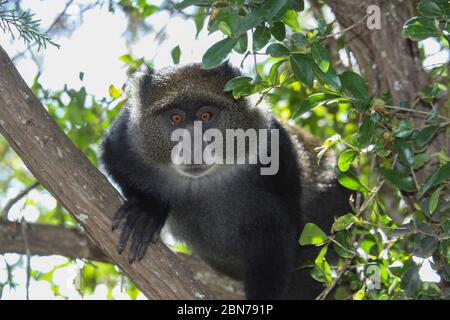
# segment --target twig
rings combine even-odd
[[[69,0],[66,4],[62,11],[57,15],[51,24],[47,29],[44,34],[49,34],[59,22],[61,18],[65,16],[69,7],[73,4],[74,0]],[[17,60],[17,59],[22,57],[25,53],[31,50],[31,48],[37,44],[37,41],[33,43],[28,45],[26,49],[14,55],[12,58],[13,61]]]
[[[28,241],[27,234],[26,230],[27,226],[26,220],[23,217],[21,220],[21,231],[26,251],[27,262],[26,267],[26,300],[29,300],[29,290],[31,274],[31,265],[30,267],[31,259],[31,254]]]
[[[340,279],[347,270],[349,267],[353,259],[346,259],[342,267],[338,270],[337,275],[335,279],[333,279],[332,283],[319,294],[316,298],[316,300],[323,300],[327,297],[337,284]]]
[[[390,109],[402,111],[404,111],[429,115],[430,113],[426,111],[419,110],[408,108],[395,106],[385,105],[385,108]],[[438,117],[444,120],[449,121],[450,121],[450,118],[444,117],[446,116],[438,115]]]
[[[359,254],[358,253],[349,249],[345,247],[333,238],[329,238],[330,241],[337,245],[342,249],[347,252],[355,256]]]
[[[39,30],[39,26],[40,20],[34,20],[34,15],[26,11],[18,13],[14,10],[1,7],[7,3],[7,1],[0,1],[0,29],[5,33],[9,33],[14,40],[15,38],[15,34],[14,29],[18,34],[18,39],[23,39],[25,43],[31,43],[31,41],[38,45],[38,50],[42,47],[46,47],[47,44],[51,44],[59,47],[59,45],[53,42],[47,34],[48,33],[41,33]]]
[[[338,32],[331,34],[326,37],[327,38],[333,37],[337,35],[342,34],[352,29],[365,20],[369,15],[370,14],[367,14],[359,20],[357,22],[350,26]],[[350,64],[350,61],[349,62]]]
[[[8,213],[12,206],[19,201],[25,196],[32,190],[37,187],[40,183],[38,182],[36,182],[26,188],[22,191],[16,196],[7,202],[3,209],[3,220],[6,221],[8,220]]]

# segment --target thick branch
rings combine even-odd
[[[414,16],[414,1],[397,2],[395,1],[373,0],[325,0],[332,9],[340,25],[344,29],[355,26],[350,30],[344,33],[346,47],[354,54],[363,75],[368,79],[372,92],[378,95],[390,90],[394,104],[398,104],[401,100],[414,101],[416,93],[427,81],[425,73],[422,68],[416,43],[403,37],[402,32],[403,24],[410,18]],[[358,23],[360,19],[367,15],[367,8],[371,5],[377,5],[380,9],[381,17],[381,29],[368,29],[366,22]]]
[[[192,273],[162,242],[150,247],[146,256],[142,261],[129,265],[126,258],[127,252],[121,257],[117,252],[118,232],[112,233],[110,229],[112,216],[122,202],[121,197],[108,181],[73,144],[58,126],[31,91],[19,74],[5,51],[0,46],[0,131],[40,183],[55,196],[83,227],[88,235],[109,257],[115,263],[134,281],[137,286],[148,298],[159,299],[184,299],[209,298],[201,284],[193,279]]]
[[[69,228],[59,225],[31,224],[27,223],[25,232],[28,240],[28,249],[31,255],[49,256],[50,255],[60,255],[74,259],[78,258],[106,262],[111,262],[105,254],[87,238],[85,234],[78,229],[74,228]],[[208,290],[221,299],[244,299],[243,287],[242,283],[231,279],[213,269],[198,257],[184,254],[177,254],[193,271],[195,278],[199,280],[207,286]],[[14,222],[4,222],[0,224],[0,254],[8,253],[27,254],[27,249],[23,236],[20,223]]]
[[[87,238],[80,230],[73,228],[66,228],[62,226],[55,225],[27,224],[26,232],[28,241],[29,250],[31,255],[39,255],[43,256],[54,255],[60,255],[74,259],[79,258],[104,262],[110,262],[106,255]],[[0,254],[11,253],[26,254],[26,248],[21,230],[21,223],[13,222],[0,223]]]
[[[417,43],[403,37],[402,31],[404,23],[409,19],[416,15],[417,0],[405,1],[361,0],[324,0],[333,11],[341,27],[345,29],[355,25],[352,29],[344,33],[345,45],[354,55],[362,73],[369,81],[371,92],[377,95],[382,95],[386,90],[390,92],[394,105],[398,105],[402,101],[407,101],[412,104],[416,100],[417,92],[428,83],[427,75],[422,66]],[[367,14],[367,8],[371,5],[377,5],[380,9],[381,29],[369,30],[366,23],[357,24],[359,20]],[[442,129],[435,137],[425,153],[432,154],[438,151],[447,144],[447,133]],[[435,158],[416,173],[417,180],[421,182],[430,175],[431,170],[436,166],[439,159]],[[419,103],[415,108],[430,113],[431,106]],[[423,126],[423,119],[417,118],[411,118],[415,127],[419,128]],[[441,114],[445,114],[445,104],[442,100],[438,104]]]

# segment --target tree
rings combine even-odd
[[[400,3],[381,1],[308,1],[306,8],[303,0],[261,0],[241,1],[185,0],[180,2],[164,1],[159,7],[138,1],[110,1],[110,10],[124,10],[130,22],[130,31],[149,30],[150,16],[160,11],[194,21],[198,35],[202,29],[223,34],[223,38],[203,53],[202,62],[205,68],[217,67],[232,53],[242,55],[242,62],[251,59],[254,63],[254,73],[231,80],[224,88],[235,96],[259,95],[258,104],[264,98],[271,104],[273,112],[282,119],[296,122],[325,141],[318,151],[318,160],[333,149],[340,153],[337,172],[339,183],[359,193],[353,203],[354,211],[336,218],[331,230],[322,230],[308,223],[299,238],[299,245],[317,245],[323,247],[318,257],[301,267],[311,268],[311,277],[324,284],[324,290],[318,298],[355,299],[436,299],[449,297],[450,266],[449,262],[450,222],[449,190],[450,172],[448,149],[449,143],[448,61],[424,68],[425,54],[417,42],[430,38],[448,53],[450,4],[444,0],[409,1]],[[65,247],[63,243],[48,248],[71,257],[100,259],[115,262],[150,297],[183,297],[198,298],[207,292],[183,266],[173,274],[168,267],[179,263],[177,258],[161,245],[149,251],[148,258],[136,267],[129,267],[114,251],[115,236],[109,232],[109,217],[121,202],[118,194],[43,112],[38,102],[25,86],[3,52],[0,64],[6,68],[0,77],[0,130],[41,184],[54,195],[63,206],[71,212],[93,240],[108,255],[103,255],[94,247],[86,242],[86,250]],[[38,76],[32,89],[61,127],[93,164],[97,164],[96,150],[92,146],[117,113],[125,98],[121,88],[110,86],[110,100],[88,102],[86,90],[64,89],[71,99],[68,105],[61,100],[62,92],[52,92],[41,87]],[[418,274],[422,264],[432,258],[434,271],[441,279],[437,282],[423,281]],[[0,252],[28,252],[28,248],[11,241],[0,244]],[[146,61],[127,54],[120,59],[129,66],[130,73]],[[183,50],[175,45],[171,53],[175,65],[182,60]],[[341,258],[335,267],[325,257],[331,250]],[[12,223],[0,224],[0,234],[11,234]],[[67,123],[84,124],[79,131],[67,129]],[[305,28],[308,13],[318,27]],[[37,240],[36,253],[50,253]],[[60,229],[53,227],[47,230],[57,239]],[[183,289],[180,295],[166,289],[172,286]],[[66,107],[64,117],[55,116],[61,107]],[[57,163],[60,156],[68,160],[64,167]],[[329,21],[329,8],[337,21]],[[69,230],[70,237],[81,237],[73,231]],[[212,289],[219,296],[227,293]],[[177,247],[181,252],[188,252],[187,248]],[[38,231],[29,235],[37,238]],[[22,234],[25,245],[27,236]]]

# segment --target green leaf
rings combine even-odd
[[[241,34],[252,28],[253,28],[259,25],[264,21],[271,21],[273,17],[277,15],[286,5],[288,2],[288,0],[268,0],[259,8],[253,11],[249,14],[245,16],[245,17],[239,24],[235,31],[236,34]]]
[[[347,149],[349,150],[346,150],[339,155],[338,162],[338,167],[340,171],[344,172],[348,171],[351,165],[351,164],[358,155],[358,154],[359,153],[352,149]]]
[[[277,21],[276,23],[275,21],[270,30],[272,35],[279,41],[283,41],[284,40],[286,35],[286,31],[285,24],[282,22]]]
[[[294,112],[292,115],[292,118],[295,119],[299,117],[303,114],[313,109],[314,108],[332,101],[338,101],[345,100],[333,94],[323,93],[317,93],[309,96],[308,99],[304,100],[300,105]]]
[[[172,49],[171,53],[172,59],[174,63],[175,64],[179,64],[181,55],[181,51],[179,45],[178,45]]]
[[[441,187],[434,191],[431,196],[429,202],[429,210],[430,214],[433,214],[437,208],[441,191],[443,187]]]
[[[286,60],[282,60],[273,64],[270,70],[269,74],[269,78],[272,84],[278,84],[278,70],[281,65],[285,62],[286,62]]]
[[[439,130],[439,126],[437,125],[435,126],[430,126],[426,127],[419,131],[417,135],[414,140],[414,149],[419,150],[426,146],[428,142],[432,140],[432,139]]]
[[[355,255],[351,252],[354,252],[354,248],[352,242],[352,236],[350,231],[346,230],[341,230],[343,231],[340,231],[336,234],[334,239],[338,244],[334,243],[333,246],[334,250],[337,254],[343,258],[350,258],[354,256]]]
[[[232,79],[227,82],[224,87],[224,91],[232,91],[233,89],[241,87],[248,84],[249,83],[253,80],[251,77],[245,76],[239,76],[237,77]]]
[[[335,232],[343,230],[347,228],[350,224],[354,222],[358,222],[360,220],[353,214],[349,213],[339,217],[336,219],[335,220],[332,226],[333,233],[334,232]]]
[[[213,0],[183,0],[182,2],[175,4],[175,7],[179,10],[185,9],[186,8],[190,6],[197,5],[210,5],[215,1]]]
[[[420,17],[414,17],[406,22],[403,28],[403,34],[404,36],[416,41],[424,40],[430,37],[439,37],[442,33],[435,23],[435,19]]]
[[[225,34],[225,35],[230,37],[232,35],[232,31],[230,26],[224,21],[220,21],[218,24],[218,27],[221,32]]]
[[[421,258],[427,258],[433,255],[433,254],[436,250],[438,246],[438,241],[433,237],[423,234],[419,234],[415,237],[413,254],[418,257]]]
[[[179,253],[187,254],[188,255],[192,255],[193,253],[193,251],[185,245],[180,243],[178,243],[170,247],[176,252]]]
[[[345,71],[340,75],[340,79],[343,86],[346,89],[357,99],[369,99],[369,93],[367,81],[363,77],[356,73],[351,71]]]
[[[322,271],[322,276],[327,284],[330,284],[332,281],[331,273],[331,269],[329,264],[325,258],[328,249],[328,245],[325,245],[320,251],[314,262],[318,269]]]
[[[408,192],[416,191],[416,187],[413,178],[408,174],[399,171],[394,169],[384,168],[383,167],[379,169],[383,176],[392,184],[400,189],[404,191],[410,191]]]
[[[365,192],[369,191],[360,181],[354,174],[349,171],[343,172],[337,170],[337,179],[340,184],[348,189],[355,191],[364,192]]]
[[[312,62],[311,63],[312,67],[315,75],[320,83],[325,84],[336,90],[341,90],[341,81],[334,68],[330,65],[327,72],[325,74],[316,63]]]
[[[421,99],[430,104],[436,99],[438,99],[446,95],[448,91],[448,89],[445,85],[436,82],[422,88],[418,93],[418,95]],[[430,116],[434,113],[435,109],[435,107],[433,107],[433,112],[430,113]]]
[[[374,136],[373,135],[375,128],[376,124],[372,119],[370,116],[366,116],[363,121],[363,122],[358,131],[357,140],[359,146],[364,147],[370,144],[371,143]]]
[[[413,169],[418,169],[424,166],[427,162],[431,160],[431,156],[429,154],[423,153],[421,154],[419,154],[415,155],[415,162],[413,166]]]
[[[325,73],[328,71],[330,64],[330,59],[327,50],[317,42],[315,42],[311,44],[311,52],[313,59],[322,71]]]
[[[449,163],[445,165],[433,171],[433,172],[425,181],[420,187],[419,196],[423,196],[430,188],[450,178],[450,163]]]
[[[326,261],[325,258],[326,254],[328,250],[328,245],[325,245],[320,251],[314,262],[315,262],[316,266],[320,268],[321,269],[323,269],[323,262]]]
[[[432,297],[437,298],[441,297],[442,293],[442,291],[436,283],[432,282],[423,282],[422,285],[420,292],[421,295],[424,295],[428,297]]]
[[[270,29],[264,26],[257,26],[253,34],[253,50],[257,51],[263,48],[269,41],[271,36]]]
[[[221,64],[227,57],[237,42],[237,40],[229,38],[226,38],[216,43],[207,50],[203,56],[202,62],[203,68],[208,69],[213,68]]]
[[[247,34],[242,34],[238,39],[238,41],[236,45],[233,49],[235,51],[240,54],[244,54],[247,50],[248,46],[248,39]]]
[[[292,34],[291,38],[295,45],[301,48],[306,48],[309,44],[308,38],[303,34],[301,33],[296,33]]]
[[[412,166],[415,162],[415,156],[411,146],[411,142],[399,139],[395,139],[395,147],[398,154],[401,162],[406,165]]]
[[[203,29],[205,21],[204,13],[205,11],[203,7],[198,7],[196,12],[193,18],[195,24],[196,30],[195,38],[198,39],[198,36],[202,29]]]
[[[120,97],[122,93],[122,91],[118,88],[117,88],[113,85],[111,84],[109,87],[109,94],[112,98],[116,99]]]
[[[288,10],[283,18],[283,20],[281,20],[295,32],[299,32],[301,29],[298,19],[298,17],[297,13],[293,10]]]
[[[365,296],[365,290],[363,289],[358,290],[354,295],[353,293],[352,299],[355,300],[363,300]]]
[[[416,297],[415,296],[420,289],[421,283],[418,267],[415,265],[410,268],[402,275],[401,280],[400,286],[406,292],[408,296],[412,297]]]
[[[425,0],[427,1],[421,1],[417,7],[420,14],[426,17],[435,17],[439,18],[444,17],[447,15],[450,15],[450,9],[448,5],[448,1],[447,0],[439,1]]]
[[[394,135],[399,138],[405,138],[410,137],[414,130],[412,124],[410,120],[401,120],[398,127],[393,131]]]
[[[289,55],[290,52],[288,48],[282,44],[278,43],[273,43],[267,48],[266,53],[267,54],[273,57],[281,57]]]
[[[300,81],[307,85],[308,87],[312,88],[314,81],[314,75],[313,70],[311,66],[309,57],[304,54],[293,54],[290,59],[291,66],[296,78]]]
[[[244,86],[234,88],[232,92],[234,98],[238,98],[242,96],[247,96],[256,93],[258,88],[255,84],[249,83],[245,85],[242,85]]]
[[[300,237],[299,241],[300,245],[304,246],[305,245],[314,245],[322,243],[326,241],[327,237],[325,233],[316,225],[312,223],[307,223],[304,228]]]

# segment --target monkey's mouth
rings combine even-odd
[[[202,176],[206,174],[214,165],[210,164],[211,165],[203,164],[192,164],[186,165],[182,164],[184,165],[177,165],[176,167],[179,172],[184,175],[191,177],[197,178]]]

